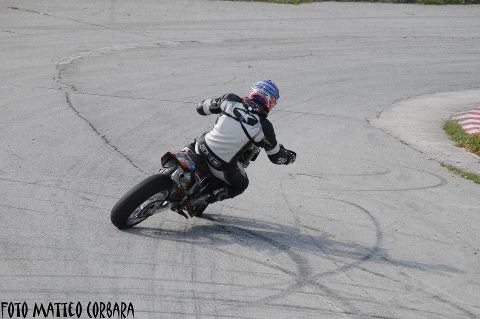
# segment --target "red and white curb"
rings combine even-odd
[[[477,106],[461,112],[454,114],[450,119],[457,121],[464,130],[469,134],[480,133],[480,105]]]

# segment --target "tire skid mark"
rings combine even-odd
[[[79,178],[77,179],[63,179],[58,178],[54,179],[37,179],[36,182],[39,185],[49,186],[49,184],[41,184],[44,183],[49,183],[53,182],[58,183],[63,183],[67,184],[71,183],[80,184],[95,185],[99,185],[104,186],[107,182],[109,186],[110,185],[120,186],[124,185],[124,183],[109,181],[108,182],[104,180],[100,182],[96,181],[88,180],[89,179],[85,180]],[[136,176],[122,176],[125,178],[129,178],[134,179],[138,178],[138,176],[134,175]]]
[[[439,181],[432,185],[416,187],[394,188],[368,189],[338,189],[334,191],[367,192],[382,192],[407,191],[424,190],[437,188],[442,187],[448,184],[448,180],[439,175],[428,171],[408,166],[391,163],[387,163],[388,166],[396,168],[411,170],[419,172],[435,177]],[[364,158],[360,158],[338,157],[340,159],[354,162],[358,162],[373,163],[387,171],[383,172],[379,172],[360,174],[342,174],[344,173],[336,174],[337,173],[331,174],[330,173],[324,174],[318,174],[307,172],[299,172],[292,174],[288,174],[291,176],[297,175],[300,176],[305,176],[313,178],[323,179],[323,176],[367,176],[386,175],[392,173],[391,168],[385,167],[386,162],[380,162],[373,160]],[[333,191],[329,189],[328,191]]]
[[[355,207],[361,210],[368,216],[375,226],[376,230],[376,242],[375,247],[371,248],[370,252],[360,259],[362,260],[341,267],[333,271],[316,274],[310,278],[313,282],[320,277],[323,277],[327,274],[335,274],[339,272],[343,272],[354,267],[368,272],[380,277],[395,281],[396,282],[401,282],[401,281],[390,278],[382,274],[375,273],[364,268],[361,264],[374,258],[379,253],[383,237],[383,233],[381,231],[380,225],[374,216],[366,209],[355,203],[330,197],[321,196],[320,198],[344,203]],[[426,268],[419,264],[409,263],[395,260],[387,255],[382,255],[377,258],[395,266],[406,267],[423,270]],[[430,294],[435,299],[441,301],[463,312],[471,318],[477,318],[474,313],[463,307],[436,294]],[[282,194],[289,209],[292,213],[297,223],[300,220],[295,215],[295,211],[292,206],[286,195],[283,184],[283,178],[280,183]],[[435,176],[435,174],[420,170],[418,170]],[[443,178],[439,176],[437,176],[442,183]],[[450,267],[452,271],[458,271],[458,270]],[[303,226],[300,223],[299,226]]]
[[[291,247],[287,245],[279,243],[269,237],[259,234],[254,231],[235,226],[228,225],[227,227],[232,228],[238,231],[246,233],[251,236],[266,242],[286,253],[297,266],[297,272],[295,275],[295,283],[283,289],[280,289],[279,293],[254,301],[250,302],[249,305],[263,305],[268,304],[274,301],[288,296],[295,293],[301,293],[300,289],[304,287],[308,282],[307,278],[310,278],[313,274],[310,266],[308,260],[301,255],[293,251]],[[314,296],[321,298],[326,303],[333,307],[339,314],[358,313],[358,310],[353,307],[354,306],[343,297],[341,303],[350,311],[346,311],[330,300],[326,296],[322,296],[317,293]],[[316,287],[318,288],[328,296],[335,293],[331,289],[321,284],[316,283]],[[337,293],[336,297],[340,297]]]
[[[284,253],[293,261],[296,266],[297,270],[296,272],[289,272],[288,274],[293,277],[296,282],[301,281],[302,278],[309,275],[311,272],[311,270],[307,260],[306,260],[300,255],[292,251],[290,246],[282,244],[266,236],[259,234],[254,231],[244,228],[232,225],[221,224],[221,220],[217,220],[209,216],[204,219],[210,220],[215,223],[218,228],[224,231],[233,232],[238,235],[241,233],[245,234],[249,237],[255,239],[259,239],[275,248]],[[263,304],[268,301],[273,301],[278,298],[271,299],[267,297],[260,300],[254,301],[249,302],[248,305],[257,304]],[[277,290],[281,293],[285,292],[283,288],[279,289],[274,289],[270,286],[268,290]],[[279,266],[276,265],[274,266],[268,263],[264,263],[273,269],[278,269]],[[227,309],[223,309],[225,312],[231,308]]]
[[[297,281],[301,281],[305,277],[309,276],[311,273],[311,268],[307,261],[300,255],[292,251],[290,246],[278,242],[273,239],[248,229],[232,225],[227,224],[223,224],[221,220],[206,216],[205,219],[214,222],[219,229],[226,231],[232,231],[236,233],[243,233],[250,237],[255,239],[259,239],[263,241],[282,252],[288,255],[295,264],[297,268],[297,272],[290,272],[291,275],[294,274]]]
[[[478,318],[478,316],[469,310],[464,307],[461,306],[456,303],[444,298],[439,295],[432,295],[432,298],[450,306],[466,314],[469,318],[474,318],[472,319]]]
[[[265,285],[247,285],[231,283],[194,280],[185,281],[181,280],[151,277],[122,276],[104,275],[55,275],[51,274],[47,275],[37,274],[27,275],[23,274],[15,275],[5,275],[1,274],[0,278],[50,278],[63,279],[70,278],[87,280],[90,279],[98,281],[99,280],[112,280],[116,281],[121,280],[127,280],[147,282],[147,283],[160,282],[176,283],[180,282],[190,284],[196,284],[208,286],[213,285],[234,288],[238,288],[243,290],[248,289],[256,289],[263,290],[268,288],[270,290],[279,291],[283,288],[275,288],[265,287]],[[179,290],[177,291],[192,293],[192,289]],[[13,290],[17,292],[30,292],[30,290]],[[310,295],[313,293],[303,292],[297,292],[306,295]],[[186,296],[184,297],[191,300],[191,296]],[[125,289],[138,289],[130,287]],[[150,294],[149,292],[145,292],[146,295]]]
[[[454,246],[454,244],[452,242],[436,239],[429,238],[419,235],[410,234],[406,232],[400,231],[396,231],[395,234],[396,235],[412,238],[419,239],[424,241],[428,241],[437,244],[439,244],[447,246]]]
[[[93,219],[86,218],[78,214],[71,214],[69,215],[60,213],[50,212],[20,207],[4,204],[0,204],[0,207],[9,208],[7,209],[15,210],[19,210],[19,211],[32,213],[46,215],[50,216],[54,216],[55,218],[59,218],[59,217],[63,218],[72,219],[80,219],[87,222],[94,223],[98,223],[98,218],[95,219],[91,218]],[[2,214],[7,212],[3,211],[2,210]],[[81,205],[76,205],[79,206]]]
[[[354,206],[358,208],[368,215],[374,222],[376,230],[376,246],[370,250],[369,254],[367,254],[358,261],[341,266],[332,258],[331,260],[338,268],[329,272],[332,274],[344,272],[365,261],[366,260],[370,259],[370,255],[373,256],[376,252],[381,243],[382,235],[379,224],[371,214],[364,208],[354,204]],[[351,303],[346,298],[335,292],[326,286],[315,281],[319,277],[319,273],[311,276],[301,285],[305,285],[309,283],[326,292],[343,305],[353,314],[360,314],[360,310]],[[283,183],[284,179],[280,179],[280,186],[282,197],[287,205],[288,208],[294,219],[296,225],[301,227],[301,223],[286,194]],[[312,236],[308,230],[305,231],[313,244],[326,254],[327,253],[322,245]],[[331,198],[321,197],[332,200],[337,200]],[[325,275],[328,272],[324,272]]]
[[[370,219],[374,226],[375,230],[375,237],[376,237],[374,246],[367,249],[367,252],[356,261],[326,272],[318,273],[309,278],[310,280],[335,274],[346,271],[359,265],[370,259],[376,255],[380,248],[383,238],[383,234],[379,223],[376,219],[368,210],[357,204],[344,200],[330,197],[322,196],[318,198],[327,200],[339,202],[355,207],[361,211]],[[281,179],[280,182],[281,193],[284,200],[289,210],[292,214],[296,222],[298,222],[300,227],[300,221],[291,203],[286,194],[283,183],[284,179]],[[319,245],[317,241],[313,239],[311,235],[308,233],[309,237],[313,240],[313,243],[323,251],[324,251],[323,245]]]
[[[228,255],[242,259],[248,260],[252,262],[281,272],[288,275],[295,276],[294,272],[287,269],[278,265],[260,261],[250,257],[237,254],[231,252],[227,250],[222,249],[215,247],[209,247],[209,249]]]
[[[251,304],[261,305],[261,304],[266,302],[270,302],[274,300],[278,297],[287,296],[292,293],[300,293],[297,288],[302,286],[303,285],[313,284],[307,281],[314,281],[315,277],[325,277],[328,275],[333,275],[346,270],[353,268],[365,269],[358,265],[360,264],[374,258],[376,249],[369,249],[366,254],[353,256],[352,258],[359,258],[358,262],[348,264],[333,271],[324,272],[320,274],[314,274],[309,277],[305,280],[301,281],[298,280],[298,275],[293,274],[294,278],[297,278],[291,286],[284,289],[280,289],[278,294],[269,297],[265,300],[256,301],[252,301]],[[242,231],[245,229],[237,226],[223,225],[227,233],[233,233],[238,235],[238,231]],[[248,234],[247,235],[252,238],[252,231],[254,235],[253,238],[257,237],[258,233],[256,231],[247,229]],[[380,261],[389,262],[391,261],[384,256],[380,256],[376,258]],[[343,311],[346,313],[355,313],[354,309]],[[283,250],[288,249],[288,246],[280,244]],[[263,238],[267,238],[267,240],[274,240],[267,236],[259,235]],[[346,201],[341,201],[357,207],[355,203],[351,203]],[[401,266],[412,267],[407,262]],[[389,279],[388,277],[380,274],[380,277]],[[167,234],[164,238],[169,239],[170,236]],[[339,201],[337,199],[329,198],[326,199]],[[188,241],[193,244],[199,241]],[[381,235],[377,235],[377,239],[382,236]],[[364,317],[368,317],[371,315],[364,315]],[[151,236],[155,238],[158,238],[158,236]],[[238,256],[239,258],[243,258],[243,256]],[[347,301],[352,300],[350,297]],[[258,261],[252,260],[256,263]],[[418,268],[423,269],[422,266]],[[217,222],[221,222],[219,219]],[[223,251],[225,253],[231,253],[227,252]],[[266,266],[271,266],[267,264]],[[296,289],[298,291],[293,291]],[[393,280],[397,282],[399,281]],[[299,281],[300,285],[298,285]],[[290,292],[288,291],[290,288]]]
[[[118,196],[116,196],[94,192],[82,190],[73,190],[65,187],[57,186],[42,184],[40,180],[30,181],[19,180],[15,179],[7,178],[0,177],[0,181],[5,181],[22,184],[36,186],[40,187],[51,188],[60,190],[64,190],[75,194],[76,193],[82,193],[102,197],[114,199],[118,199]]]
[[[247,260],[252,262],[281,272],[290,275],[294,275],[294,272],[282,267],[278,265],[273,265],[269,263],[257,260],[251,257],[239,254],[203,243],[199,243],[197,238],[193,234],[191,240],[188,238],[178,238],[178,232],[170,232],[162,230],[161,232],[154,232],[151,234],[146,233],[149,229],[147,228],[137,227],[126,231],[139,236],[155,239],[159,239],[158,235],[162,235],[162,240],[173,241],[181,241],[187,243],[200,245],[204,248],[219,252],[223,254],[229,255],[240,259]],[[228,234],[230,234],[229,230],[220,228],[216,225],[218,230],[224,231]],[[202,219],[208,219],[205,215]]]
[[[395,282],[402,282],[381,274],[370,271],[361,266],[361,264],[375,257],[380,250],[383,234],[380,230],[380,225],[373,215],[367,210],[359,205],[348,201],[327,197],[319,197],[324,199],[342,202],[356,207],[364,212],[371,220],[374,224],[377,231],[376,234],[376,242],[375,247],[371,248],[370,253],[367,254],[359,261],[340,267],[334,271],[327,272],[313,275],[310,279],[312,285],[316,285],[320,284],[316,281],[319,277],[323,277],[327,274],[335,274],[340,272],[344,272],[352,268],[357,268],[385,279],[391,280]],[[387,256],[379,256],[380,260],[390,263],[396,266],[400,266],[420,269],[423,270],[425,269],[419,265],[416,265],[404,263],[392,259]],[[282,194],[297,224],[299,220],[286,195],[283,184],[281,179],[280,187],[281,185]],[[350,313],[362,317],[370,315],[361,314],[361,316],[358,311]],[[338,294],[335,298],[341,301],[346,299]],[[324,251],[323,247],[317,243],[316,245],[323,251]],[[312,235],[311,237],[313,242],[317,242]],[[303,225],[299,224],[297,225],[303,228]],[[379,318],[383,318],[383,316],[379,316]]]
[[[109,259],[105,259],[100,263],[107,264],[136,265],[147,266],[156,266],[160,264],[163,265],[180,267],[181,268],[187,268],[191,267],[190,265],[177,263],[170,260],[155,259],[154,261],[150,262],[126,261],[125,259],[117,260]],[[219,272],[231,273],[233,272],[243,274],[247,274],[265,278],[281,279],[280,275],[265,272],[251,271],[247,271],[236,269],[218,268],[214,269]],[[11,257],[6,258],[0,258],[0,262],[3,261],[21,261],[46,262],[52,262],[52,258],[33,258]],[[94,262],[90,259],[68,258],[64,257],[61,262],[68,263],[77,263],[81,262],[86,263],[90,263]],[[195,266],[196,268],[202,270],[207,270],[211,268]]]
[[[401,274],[407,278],[415,280],[415,281],[422,286],[416,285],[416,288],[420,291],[429,295],[434,299],[438,301],[462,312],[470,318],[479,318],[479,316],[470,310],[465,307],[468,304],[464,302],[446,292],[441,289],[431,285],[422,280],[419,279],[415,276],[402,271]],[[450,300],[445,297],[452,299],[457,299],[454,301]],[[465,306],[460,305],[461,302]]]
[[[426,171],[414,168],[408,168],[410,169],[425,173],[425,174],[430,175],[438,179],[438,182],[432,185],[415,187],[395,188],[388,188],[374,189],[376,188],[368,189],[335,189],[335,191],[342,192],[391,192],[408,191],[425,190],[437,188],[447,185],[448,181],[444,178],[436,174]],[[306,173],[296,173],[294,174],[290,174],[290,176],[304,176],[312,178],[323,179],[323,177],[318,175]],[[383,174],[357,175],[351,175],[345,174],[344,176],[366,176],[385,175]]]
[[[43,203],[47,203],[56,204],[57,206],[64,205],[69,206],[75,208],[79,208],[83,209],[88,208],[93,209],[97,211],[101,211],[110,212],[110,209],[95,206],[73,203],[45,199],[41,199],[32,197],[17,195],[8,194],[0,193],[0,195],[9,196],[14,198],[18,198],[27,199],[33,202],[36,201]],[[36,210],[18,206],[14,206],[5,204],[3,204],[5,207],[15,209],[23,209],[44,214],[62,216],[71,216],[67,214],[56,214],[45,211]],[[92,222],[96,220],[98,223],[98,216],[93,219],[78,217]],[[55,210],[63,210],[64,207],[57,208]]]
[[[289,307],[291,306],[285,305],[272,304],[271,302],[265,303],[266,302],[262,303],[276,308],[280,307],[285,308],[285,306]],[[380,316],[365,315],[361,317],[385,318],[389,318],[390,317]],[[355,312],[349,311],[343,311],[342,314],[347,315],[351,315],[355,314]],[[240,301],[236,300],[230,300],[229,303],[233,303],[238,306],[238,305]],[[142,279],[147,280],[152,280],[167,281],[159,278],[151,279],[146,278],[142,278]],[[253,303],[251,302],[244,302],[246,303],[241,303],[245,306],[251,305]],[[243,286],[242,289],[252,289],[252,287],[250,286]],[[183,297],[174,295],[174,299],[177,299]],[[116,277],[117,276],[112,276],[111,280],[115,279],[120,279]],[[224,285],[228,286],[231,286],[230,282],[229,283]],[[211,284],[211,282],[206,282],[203,284]],[[300,310],[304,308],[298,308],[297,306],[293,306]],[[275,290],[275,288],[270,288],[271,290]],[[184,297],[184,298],[188,300],[188,297]],[[137,281],[137,278],[132,279]],[[283,291],[283,288],[278,290]],[[210,299],[208,298],[205,300],[207,301]],[[171,281],[175,282],[177,281],[173,280]],[[253,302],[254,305],[257,302]],[[301,292],[296,292],[299,293],[303,293]],[[121,279],[125,279],[123,278],[119,278]]]
[[[388,255],[385,251],[380,248],[379,244],[383,239],[383,232],[381,232],[379,223],[373,215],[367,210],[353,202],[348,201],[326,196],[320,196],[316,198],[345,203],[346,204],[357,208],[363,212],[372,222],[376,230],[376,242],[375,246],[370,248],[358,245],[358,249],[366,251],[363,253],[360,252],[347,255],[351,258],[364,260],[366,258],[370,260],[385,262],[395,266],[404,267],[421,270],[440,271],[444,271],[456,273],[463,273],[463,270],[451,266],[439,264],[428,264],[419,262],[402,260],[395,259]],[[292,205],[287,206],[293,210]]]
[[[353,177],[374,176],[378,176],[387,175],[391,173],[392,172],[389,168],[384,168],[384,170],[376,172],[360,173],[357,174],[353,173],[324,173],[318,174],[298,173],[294,174],[300,176],[305,176],[309,177],[323,179],[324,177],[322,176],[342,176]]]
[[[232,231],[236,233],[236,234],[243,233],[249,237],[263,241],[287,255],[296,265],[297,271],[292,274],[294,280],[297,284],[290,285],[287,289],[280,289],[280,293],[254,301],[249,302],[248,305],[264,305],[278,299],[285,297],[294,293],[293,289],[302,287],[301,283],[304,282],[304,278],[311,276],[312,271],[307,259],[295,252],[293,250],[289,245],[280,243],[273,239],[248,229],[232,225],[223,224],[221,220],[213,218],[209,216],[205,216],[205,219],[212,221],[221,229],[228,232]],[[228,309],[223,309],[224,312],[233,309],[231,308],[226,308]],[[237,308],[238,306],[232,307]]]
[[[297,114],[301,116],[304,115],[310,116],[329,117],[339,118],[347,120],[361,121],[365,121],[365,119],[352,117],[343,115],[332,114],[324,113],[303,112],[301,111],[293,111],[281,109],[274,109],[271,114],[280,113]]]
[[[332,298],[343,306],[343,308],[337,307],[339,306],[325,297],[322,298],[333,307],[339,310],[339,313],[342,313],[346,315],[353,315],[357,317],[361,315],[361,311],[356,307],[353,304],[350,300],[353,298],[348,298],[348,299],[332,289],[327,286],[316,281],[313,281],[309,284],[312,286],[323,292],[328,297]],[[363,299],[362,302],[366,302]]]
[[[338,285],[356,287],[361,288],[365,288],[374,289],[380,291],[388,292],[389,293],[393,293],[397,291],[395,290],[382,287],[376,287],[368,285],[364,285],[355,283],[352,281],[351,283],[347,283],[342,281],[335,281],[335,284]]]
[[[111,258],[112,257],[118,257],[118,255],[103,252],[95,251],[90,251],[83,249],[73,249],[69,248],[59,247],[55,245],[34,244],[26,243],[19,243],[16,241],[14,242],[0,239],[0,245],[18,246],[23,247],[29,247],[27,248],[54,250],[61,251],[69,253],[75,253],[80,252],[86,254],[102,255],[102,256]]]
[[[309,216],[314,217],[318,219],[326,220],[327,222],[334,223],[338,223],[351,225],[367,229],[369,229],[372,227],[367,225],[352,221],[341,221],[343,220],[328,217],[320,216],[317,215],[312,213],[304,213],[301,215],[305,216]],[[308,229],[312,231],[321,232],[321,230],[317,228],[313,227],[309,225],[302,224],[304,223],[298,225],[302,227],[303,228]]]
[[[345,313],[352,314],[357,316],[362,312],[351,302],[352,298],[347,298],[336,292],[324,284],[319,283],[319,282],[314,280],[309,283],[310,286],[313,286],[323,292],[328,296],[332,297],[338,302],[344,306],[344,308],[349,310],[344,310]],[[307,233],[313,244],[318,247],[326,254],[327,253],[321,245],[319,246],[317,242],[307,231]],[[340,267],[339,262],[333,258],[326,258],[338,267]],[[348,262],[339,261],[343,263],[347,264]],[[349,278],[351,277],[347,275]],[[353,280],[350,281],[354,282]]]
[[[72,202],[63,201],[48,199],[40,198],[32,196],[27,196],[16,194],[6,193],[0,192],[0,195],[4,196],[4,198],[10,197],[19,199],[17,198],[27,199],[30,201],[34,201],[50,203],[56,204],[67,205],[77,207],[81,207],[92,208],[97,210],[110,211],[110,209],[108,209],[101,207],[91,205],[81,204],[77,203],[80,201],[84,201],[92,202],[92,200],[88,198],[81,196],[80,200],[76,200]],[[115,199],[117,198],[115,197],[111,197]]]
[[[424,314],[432,316],[433,315],[431,318],[439,319],[440,318],[452,319],[451,315],[439,312],[428,310],[410,307],[401,305],[397,305],[398,308],[414,312],[419,313],[424,313]]]
[[[355,268],[357,268],[362,271],[373,275],[380,278],[385,279],[392,281],[396,283],[402,283],[402,281],[394,278],[390,276],[387,276],[383,274],[373,271],[364,267],[360,265],[356,265]]]
[[[152,98],[147,97],[129,96],[121,95],[109,94],[93,93],[81,91],[76,90],[75,88],[74,94],[79,95],[97,96],[102,97],[106,97],[122,99],[141,100],[160,102],[177,103],[184,104],[188,104],[190,105],[196,102],[193,101],[181,100],[166,99]],[[169,105],[171,104],[166,104]]]
[[[200,296],[197,296],[197,293],[195,287],[192,287],[191,291],[190,289],[191,298],[193,301],[195,314],[195,318],[197,319],[201,318],[202,314],[201,299],[204,299]],[[196,257],[196,246],[194,245],[190,245],[190,263],[191,267],[190,276],[190,281],[193,281],[192,282],[197,280],[197,271],[196,264],[197,266]]]
[[[35,10],[10,6],[11,7],[7,7],[12,10],[16,10],[28,13],[32,13],[35,14],[49,17],[54,18],[67,20],[86,25],[113,31],[135,35],[153,39],[158,39],[157,37],[151,36],[144,33],[130,31],[119,29],[112,27],[104,25],[93,23],[83,21],[78,19],[67,17],[50,14],[46,12],[40,12]]]

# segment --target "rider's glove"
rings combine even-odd
[[[287,165],[293,163],[296,159],[296,154],[295,152],[284,148],[285,147],[281,144],[280,143],[280,148],[283,153],[284,151],[283,159],[283,163],[281,164]]]
[[[286,151],[288,155],[288,161],[285,163],[286,165],[294,163],[296,159],[296,154],[295,152],[290,150],[286,150]]]

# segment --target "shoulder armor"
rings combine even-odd
[[[234,102],[242,103],[243,101],[243,99],[237,95],[233,93],[228,93],[224,95],[223,100]]]

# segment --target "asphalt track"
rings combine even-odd
[[[135,318],[478,318],[480,312],[480,203],[479,186],[452,174],[422,154],[368,123],[385,108],[401,98],[443,91],[463,90],[480,87],[480,6],[432,6],[332,3],[320,3],[297,6],[213,1],[22,1],[2,0],[0,6],[0,300],[4,301],[131,301],[135,307]],[[199,117],[194,111],[195,101],[232,91],[243,94],[252,81],[270,77],[280,84],[282,98],[276,112],[270,114],[281,143],[299,153],[295,166],[274,166],[263,155],[249,168],[250,188],[240,197],[208,207],[206,218],[187,221],[173,213],[154,217],[130,231],[121,232],[110,224],[109,211],[117,199],[137,182],[157,169],[162,152],[178,149],[212,125],[215,117]]]

